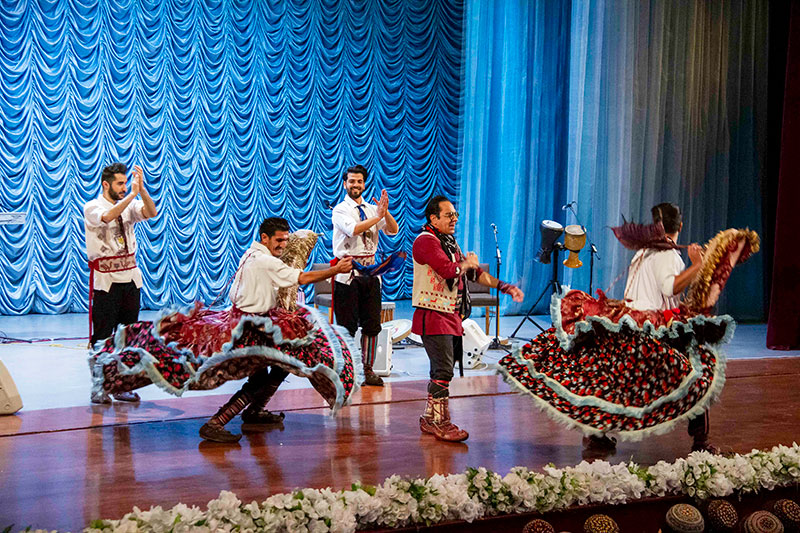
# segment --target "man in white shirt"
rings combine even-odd
[[[339,262],[332,268],[316,271],[305,271],[291,267],[280,260],[289,240],[289,224],[284,218],[271,217],[264,220],[259,228],[259,238],[243,255],[229,293],[232,304],[244,313],[261,314],[268,312],[276,306],[278,289],[318,282],[338,274],[346,274],[352,270],[352,260],[348,258]],[[224,429],[225,424],[242,411],[241,420],[246,424],[265,424],[280,423],[284,417],[283,413],[273,413],[264,409],[269,400],[289,373],[278,367],[268,367],[253,374],[239,391],[205,424],[200,429],[200,436],[206,440],[228,443],[238,441],[241,437]]]
[[[399,229],[397,222],[389,212],[388,194],[384,188],[378,201],[373,198],[375,205],[367,203],[362,197],[368,175],[366,167],[357,165],[347,169],[343,175],[343,185],[347,193],[346,199],[334,207],[332,214],[333,232],[333,255],[340,260],[348,256],[363,265],[374,265],[380,230],[389,235],[396,235]],[[355,336],[360,325],[362,336],[361,346],[365,378],[364,385],[383,386],[383,381],[372,370],[377,349],[377,338],[380,332],[381,293],[380,278],[373,276],[361,276],[355,270],[350,274],[339,274],[335,279],[333,290],[333,307],[337,323],[347,329],[351,336]]]
[[[691,243],[687,249],[691,264],[687,269],[677,249],[662,250],[647,248],[638,251],[631,262],[624,295],[625,300],[629,300],[628,305],[634,309],[663,311],[678,308],[680,301],[680,295],[694,279],[702,266],[703,260],[702,248],[697,243]],[[653,207],[651,211],[654,223],[661,222],[667,238],[676,244],[683,225],[680,207],[671,203],[662,203]],[[693,450],[715,450],[708,442],[709,418],[707,411],[690,420],[688,431],[694,440]]]
[[[692,281],[702,266],[702,248],[695,242],[688,247],[688,254],[692,264],[687,269],[677,249],[662,250],[649,248],[639,250],[631,262],[624,297],[630,307],[640,310],[664,310],[677,308],[680,301],[680,295]],[[682,217],[677,205],[669,203],[662,203],[652,208],[654,224],[661,220],[667,237],[675,244],[682,229]]]
[[[84,205],[84,214],[87,254],[90,270],[89,307],[90,321],[90,342],[92,346],[98,341],[110,337],[118,324],[130,324],[137,321],[140,308],[140,290],[142,283],[142,274],[136,263],[135,255],[137,246],[133,225],[157,215],[156,205],[143,185],[143,170],[138,166],[134,167],[130,192],[126,194],[127,168],[123,163],[113,163],[103,169],[101,178],[102,194]],[[139,401],[139,396],[133,391],[113,395],[116,399],[124,401]],[[92,403],[111,403],[107,393],[92,394]]]

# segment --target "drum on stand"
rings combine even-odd
[[[382,324],[383,323],[391,321],[394,319],[395,303],[393,302],[381,302],[381,316],[380,320]]]
[[[583,264],[579,257],[580,250],[585,246],[586,240],[586,234],[584,229],[579,225],[568,225],[565,229],[564,246],[569,251],[569,255],[567,259],[563,261],[564,265],[570,268],[580,268]]]
[[[560,223],[550,220],[543,220],[540,225],[541,243],[540,249],[537,254],[537,260],[543,264],[550,264],[553,248],[557,240],[565,230]]]
[[[382,323],[382,328],[388,330],[388,334],[393,345],[401,341],[410,335],[412,327],[412,321],[407,319],[398,319]]]

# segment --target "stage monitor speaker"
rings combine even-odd
[[[4,364],[0,360],[0,415],[10,415],[20,410],[23,405],[19,393],[11,376]]]
[[[373,365],[373,369],[374,373],[380,376],[386,377],[390,375],[392,367],[392,346],[391,329],[384,327],[378,336],[377,348]],[[355,344],[361,349],[361,328],[356,332],[355,339]]]
[[[463,354],[464,368],[469,369],[479,369],[487,367],[480,362],[482,358],[491,343],[491,339],[475,321],[471,319],[467,319],[462,322],[464,331],[462,348]]]

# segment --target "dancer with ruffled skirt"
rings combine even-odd
[[[110,394],[129,391],[153,383],[170,393],[180,395],[187,390],[206,390],[215,388],[227,381],[248,377],[248,381],[199,431],[203,439],[220,442],[236,442],[242,437],[225,429],[226,423],[241,412],[244,424],[259,425],[282,422],[284,415],[265,411],[266,404],[289,373],[306,377],[327,401],[334,412],[347,402],[357,387],[360,366],[354,367],[353,358],[360,355],[345,332],[328,324],[327,320],[311,308],[303,307],[293,311],[278,307],[279,289],[289,289],[288,294],[295,297],[297,285],[317,282],[351,270],[352,264],[349,258],[326,270],[306,272],[286,264],[288,254],[284,253],[290,238],[288,221],[277,217],[265,219],[259,229],[259,238],[242,257],[230,289],[231,308],[220,310],[210,309],[199,303],[185,311],[165,311],[156,322],[139,322],[118,328],[113,336],[97,344],[89,359],[93,377],[93,390]],[[312,233],[303,238],[294,239],[303,250],[300,264],[304,265],[317,236]]]
[[[753,231],[731,229],[720,233],[707,244],[703,253],[698,245],[689,245],[690,266],[685,269],[676,244],[682,225],[680,210],[673,204],[660,204],[652,209],[654,224],[647,226],[628,223],[613,230],[624,246],[637,250],[629,269],[624,301],[608,299],[600,290],[596,299],[577,289],[554,295],[551,304],[553,327],[499,361],[498,371],[516,389],[530,396],[534,403],[556,421],[584,432],[587,449],[613,451],[616,440],[608,435],[636,441],[648,435],[669,432],[679,421],[688,420],[693,450],[709,449],[707,409],[719,396],[725,381],[726,358],[717,348],[731,339],[736,324],[729,315],[713,316],[712,311],[733,267],[758,251],[759,239]],[[689,286],[689,293],[682,303],[678,296]]]

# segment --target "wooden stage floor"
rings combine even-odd
[[[308,389],[280,390],[269,406],[288,412],[283,426],[261,433],[247,433],[237,446],[202,442],[197,433],[205,418],[214,412],[227,396],[217,395],[106,406],[85,406],[22,412],[19,416],[0,417],[0,530],[9,525],[78,531],[96,518],[118,518],[136,506],[144,508],[154,505],[170,507],[179,502],[203,506],[223,490],[233,490],[243,501],[262,500],[269,495],[302,487],[349,487],[354,480],[377,485],[392,474],[425,478],[435,473],[460,472],[469,466],[484,466],[504,474],[513,466],[540,467],[551,462],[564,467],[582,461],[581,435],[562,428],[534,409],[529,399],[509,392],[509,387],[496,376],[459,377],[453,382],[451,406],[455,421],[472,434],[464,444],[442,443],[419,433],[418,417],[424,406],[425,381],[394,382],[382,389],[366,388],[336,417],[331,419],[315,391]],[[743,452],[798,440],[800,433],[800,358],[730,360],[728,378],[721,400],[711,411],[712,441],[724,451]],[[639,443],[621,443],[610,462],[633,460],[646,465],[687,455],[691,441],[683,428]],[[240,430],[238,418],[230,424],[235,432]]]

